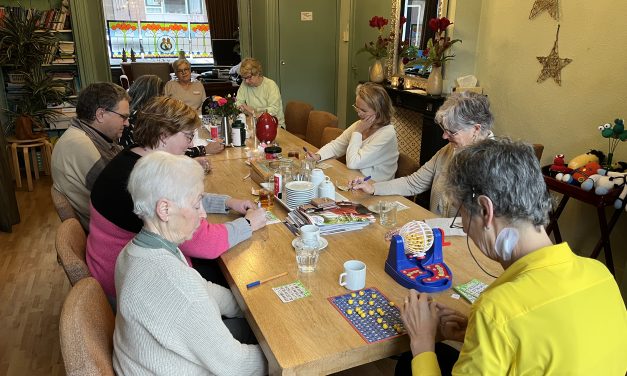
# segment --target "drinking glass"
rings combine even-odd
[[[262,208],[267,209],[273,209],[274,193],[273,189],[269,189],[261,188],[259,191],[259,197],[260,203]]]
[[[396,225],[396,221],[397,207],[396,202],[380,201],[379,204],[380,223],[385,227],[393,227]]]
[[[319,258],[320,250],[318,245],[310,245],[302,242],[298,242],[296,246],[296,259],[298,267],[300,272],[307,273],[314,272],[316,268]]]

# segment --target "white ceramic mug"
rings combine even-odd
[[[316,168],[311,171],[310,180],[314,185],[314,194],[317,198],[318,196],[318,187],[320,183],[322,183],[325,179],[325,175],[323,171],[320,169]]]
[[[299,228],[300,237],[303,243],[312,246],[318,246],[320,239],[320,229],[315,225],[304,225]]]
[[[366,264],[361,261],[355,260],[349,260],[344,263],[344,272],[340,274],[339,279],[339,284],[345,287],[350,290],[359,290],[365,288],[366,278]]]
[[[323,198],[329,198],[333,200],[337,199],[336,198],[335,193],[335,187],[333,183],[331,182],[330,177],[326,176],[324,181],[319,184],[318,189],[318,197]]]

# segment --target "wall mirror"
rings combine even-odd
[[[428,26],[428,20],[435,17],[442,17],[447,14],[447,10],[448,0],[393,0],[390,20],[391,30],[399,30],[395,34],[393,43],[388,46],[388,56],[392,57],[387,62],[387,67],[388,76],[395,75],[403,75],[406,73],[398,71],[399,51],[398,47],[402,41],[408,41],[411,45],[416,46],[421,50],[425,48],[429,38],[433,37],[434,33]],[[404,16],[406,20],[405,24],[400,29],[400,18]]]

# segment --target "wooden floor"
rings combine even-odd
[[[22,221],[13,227],[13,233],[0,233],[0,375],[14,376],[31,375],[65,375],[59,344],[58,329],[59,317],[62,304],[70,288],[66,275],[56,261],[56,252],[54,248],[55,233],[60,221],[53,207],[50,196],[51,179],[47,176],[34,183],[35,187],[34,192],[20,191],[16,193]],[[393,375],[395,360],[384,360],[338,373],[342,376],[356,376]]]
[[[70,285],[61,267],[57,264],[54,246],[55,233],[60,221],[54,210],[50,196],[51,179],[47,175],[34,184],[36,189],[32,192],[20,191],[16,193],[22,222],[14,226],[12,233],[0,233],[0,375],[65,375],[59,346],[58,327],[60,310]]]

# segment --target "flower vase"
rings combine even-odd
[[[441,70],[442,68],[441,66],[437,67],[432,65],[432,69],[427,80],[426,92],[430,95],[441,95],[443,88],[443,83]]]
[[[383,65],[380,59],[376,59],[373,64],[369,68],[369,75],[370,81],[377,83],[382,83],[384,80],[384,70]]]

